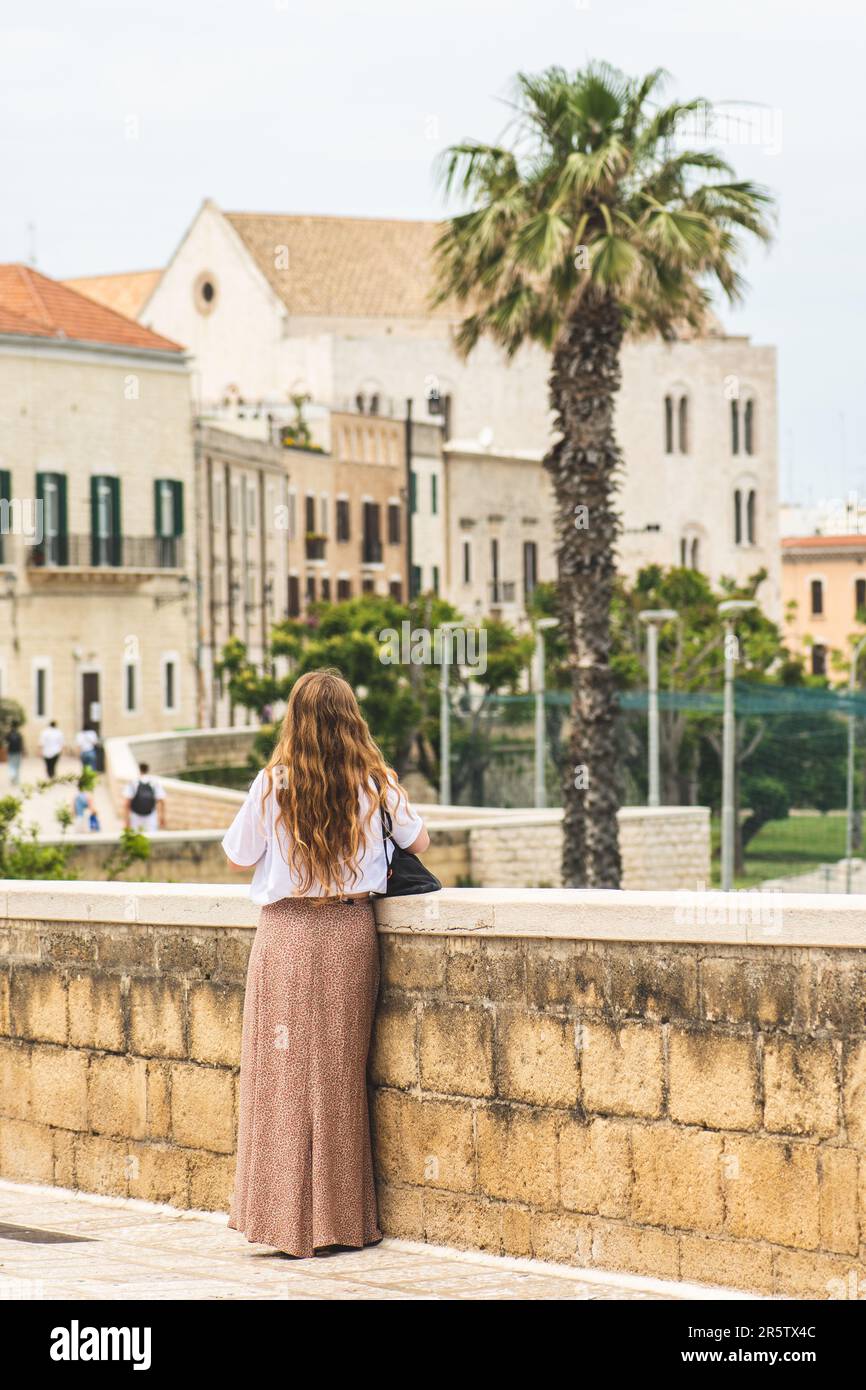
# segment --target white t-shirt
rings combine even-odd
[[[49,758],[59,755],[62,751],[65,743],[63,732],[56,727],[48,726],[40,733],[40,748],[44,757]]]
[[[287,861],[288,834],[281,822],[277,822],[278,804],[273,783],[263,814],[264,770],[255,777],[243,804],[221,842],[227,857],[235,864],[255,868],[250,891],[252,901],[261,906],[298,895],[298,882]],[[387,877],[387,862],[380,815],[375,814],[366,832],[366,841],[358,858],[359,876],[354,882],[347,868],[342,883],[334,886],[329,896],[336,896],[341,890],[351,897],[385,892]],[[391,785],[386,802],[391,818],[394,841],[402,848],[409,847],[421,832],[424,822]],[[369,810],[370,799],[363,789],[359,789],[359,813],[363,822]],[[307,896],[322,896],[321,890],[314,885]],[[394,852],[389,844],[388,857]]]
[[[94,730],[90,729],[86,729],[79,732],[76,737],[76,742],[77,746],[81,752],[90,752],[97,746],[98,740],[98,736]]]

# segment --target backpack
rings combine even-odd
[[[156,804],[156,797],[152,784],[145,781],[139,781],[135,794],[130,804],[132,812],[140,816],[147,816],[151,814]]]

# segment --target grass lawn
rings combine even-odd
[[[824,815],[817,813],[793,816],[766,824],[746,849],[746,871],[735,878],[736,888],[752,887],[766,879],[808,872],[821,865],[839,860],[845,853],[845,816],[840,814]],[[712,867],[713,885],[718,886],[720,879],[720,826],[718,818],[714,817],[712,823]]]

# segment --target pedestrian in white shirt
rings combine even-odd
[[[41,753],[45,762],[46,775],[50,781],[54,778],[58,759],[64,748],[65,740],[63,733],[57,726],[56,721],[51,720],[49,724],[42,730],[39,741]]]
[[[127,828],[139,830],[149,833],[165,828],[165,813],[166,803],[164,789],[159,779],[149,774],[149,764],[141,763],[139,771],[139,778],[126,786],[124,790],[125,810],[125,821]]]
[[[96,770],[96,749],[99,741],[97,732],[90,728],[84,728],[76,736],[76,741],[82,766]]]

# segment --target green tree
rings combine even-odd
[[[462,142],[446,151],[442,167],[445,190],[469,200],[470,208],[450,219],[437,245],[440,302],[453,297],[468,309],[457,339],[466,354],[486,335],[513,354],[530,339],[552,350],[550,389],[557,436],[545,459],[556,494],[560,617],[569,650],[572,703],[570,760],[563,781],[564,813],[563,880],[567,885],[618,886],[620,880],[615,765],[615,691],[610,614],[615,582],[615,546],[620,527],[615,495],[621,458],[613,424],[624,334],[675,336],[680,326],[703,330],[713,286],[735,301],[743,289],[737,266],[742,232],[767,240],[769,193],[749,181],[735,181],[731,167],[715,153],[683,149],[675,142],[680,126],[708,110],[704,100],[658,105],[665,74],[658,70],[636,81],[603,63],[572,73],[558,67],[516,78],[515,126],[509,143]]]

